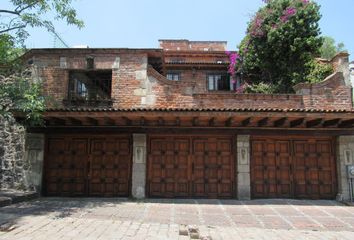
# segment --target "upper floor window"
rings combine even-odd
[[[176,81],[180,81],[181,80],[180,73],[174,73],[170,72],[169,74],[168,72],[166,78],[170,80]]]
[[[112,70],[96,70],[94,71],[73,71],[69,72],[69,96],[68,96],[70,100],[101,100],[110,99],[111,97]]]
[[[227,91],[234,90],[236,86],[234,85],[236,84],[231,81],[230,80],[230,75],[226,74],[221,74],[208,74],[207,76],[207,80],[208,90],[213,91]]]

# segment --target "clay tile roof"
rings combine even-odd
[[[198,108],[87,108],[83,107],[81,108],[50,108],[45,111],[50,112],[296,112],[319,113],[354,113],[354,109],[330,109],[332,110],[324,109],[290,109],[268,108],[202,108],[204,109]]]

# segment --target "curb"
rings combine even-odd
[[[36,192],[1,192],[0,190],[0,207],[8,206],[9,205],[26,201],[34,199],[39,197],[39,194]]]

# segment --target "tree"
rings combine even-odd
[[[293,92],[292,86],[297,83],[306,81],[306,77],[311,70],[306,64],[315,58],[314,57],[319,55],[319,49],[322,44],[322,40],[318,23],[321,17],[318,4],[309,0],[267,0],[265,6],[261,7],[248,24],[247,32],[239,47],[240,60],[237,65],[237,71],[242,71],[252,81],[247,84],[254,85],[261,84],[272,85],[272,89],[267,87],[267,91],[280,92],[284,93]]]
[[[76,12],[71,6],[72,0],[10,0],[15,9],[0,9],[0,104],[0,115],[11,118],[14,111],[23,113],[24,119],[24,125],[36,125],[41,123],[41,115],[45,108],[46,99],[42,93],[42,84],[34,79],[31,75],[32,69],[22,63],[21,59],[19,58],[20,54],[24,52],[23,45],[24,41],[28,36],[27,27],[42,27],[50,31],[54,31],[54,26],[52,20],[48,19],[48,13],[51,12],[55,14],[54,19],[64,19],[69,24],[75,25],[80,28],[83,27],[83,22],[77,18]]]
[[[21,44],[29,35],[26,29],[28,27],[42,27],[50,31],[54,31],[54,26],[52,20],[48,19],[48,13],[54,13],[54,20],[63,19],[70,25],[74,25],[80,28],[84,26],[83,22],[77,18],[77,13],[71,6],[72,0],[9,0],[13,5],[13,9],[0,9],[1,22],[0,23],[0,34],[8,34],[16,38]]]
[[[320,49],[321,57],[326,59],[331,60],[338,52],[345,51],[345,47],[343,43],[340,43],[336,44],[336,42],[333,38],[328,36],[324,36],[323,38],[324,40],[322,45]]]

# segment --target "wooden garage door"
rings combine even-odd
[[[334,152],[332,139],[326,138],[289,139],[278,137],[253,137],[251,144],[251,179],[252,197],[257,198],[298,198],[321,199],[333,199],[336,195],[336,173]]]
[[[105,137],[95,136],[86,137],[64,136],[51,136],[47,138],[45,162],[45,176],[44,180],[45,194],[49,196],[128,196],[130,187],[131,159],[131,144],[129,136],[109,136]]]
[[[224,137],[210,136],[206,137],[188,136],[152,136],[149,140],[148,165],[148,193],[150,197],[191,197],[214,198],[230,198],[235,195],[234,166],[233,141],[233,137]]]

